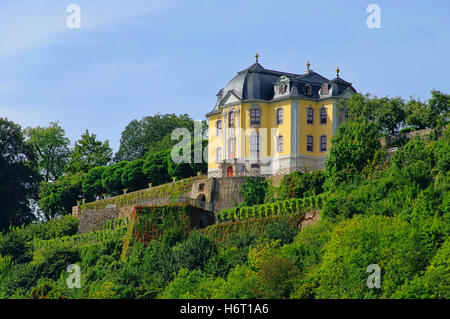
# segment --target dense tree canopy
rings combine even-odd
[[[37,200],[37,190],[40,179],[37,166],[37,160],[32,147],[26,143],[20,126],[0,117],[0,212],[0,231],[6,229],[11,225],[20,225],[29,222],[35,218],[30,207],[31,201]]]
[[[119,149],[115,156],[115,161],[118,162],[123,160],[132,161],[139,158],[144,159],[151,148],[153,152],[161,151],[161,141],[164,140],[163,144],[164,147],[173,145],[169,139],[172,132],[175,128],[186,128],[193,133],[194,126],[194,122],[186,113],[178,116],[174,114],[163,114],[157,113],[156,115],[145,117],[139,121],[137,119],[130,122],[122,133]]]
[[[84,173],[79,173],[77,174],[68,174],[62,176],[53,182],[44,182],[40,184],[39,191],[39,204],[47,220],[56,217],[68,214],[70,214],[72,210],[72,206],[75,206],[78,200],[81,200],[82,196],[82,182],[85,175]]]
[[[108,141],[102,142],[97,140],[96,134],[89,134],[88,129],[83,135],[82,133],[81,139],[75,142],[75,145],[70,157],[67,172],[74,174],[81,172],[87,173],[92,168],[98,166],[104,166],[111,162],[112,158],[112,152]]]
[[[70,140],[65,135],[64,129],[56,122],[51,122],[48,127],[43,127],[27,128],[26,133],[28,140],[27,142],[32,145],[36,153],[38,161],[38,166],[45,181],[49,182],[55,180],[64,173],[70,156],[70,148],[69,150]]]

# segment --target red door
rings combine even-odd
[[[233,175],[233,167],[231,166],[230,165],[227,169],[227,175],[228,177],[232,177]]]

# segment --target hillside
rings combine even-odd
[[[71,216],[12,229],[0,236],[0,298],[450,298],[450,199],[449,195],[450,137],[446,128],[441,134],[435,133],[400,144],[391,159],[380,149],[374,150],[360,168],[355,161],[341,168],[331,153],[325,172],[295,173],[285,176],[279,187],[265,184],[262,205],[240,206],[239,215],[232,209],[217,214],[220,223],[200,230],[189,227],[189,211],[171,206],[151,211],[147,218],[141,217],[141,222],[131,234],[128,222],[121,220],[110,222],[100,231],[77,235],[78,221]],[[67,267],[71,264],[79,265],[81,272],[81,288],[67,288]],[[368,288],[366,281],[373,271],[367,272],[367,267],[374,264],[381,270],[381,288]],[[322,218],[313,225],[301,228],[304,213],[318,208]],[[246,200],[252,197],[253,181],[248,183]],[[336,148],[340,146],[339,140],[348,126],[338,133]],[[125,238],[127,250],[122,256]],[[154,235],[141,237],[148,232]]]

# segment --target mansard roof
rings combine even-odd
[[[221,107],[238,101],[242,102],[255,101],[269,101],[288,98],[302,98],[317,99],[333,97],[338,97],[344,93],[348,87],[354,92],[356,92],[351,83],[345,81],[338,77],[331,81],[323,76],[309,69],[302,74],[296,74],[265,69],[262,65],[257,62],[247,68],[237,73],[237,75],[230,80],[223,90],[222,88],[217,95],[217,102],[213,110],[206,115],[219,113]],[[281,81],[289,81],[289,91],[282,96],[275,97],[275,85]],[[325,96],[318,94],[323,83],[328,83],[330,90],[330,94]],[[307,84],[311,87],[311,94],[307,94],[306,89]],[[232,96],[232,102],[228,99]]]

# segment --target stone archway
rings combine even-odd
[[[195,201],[195,205],[201,208],[205,209],[206,205],[206,198],[204,194],[199,194],[196,199]]]

